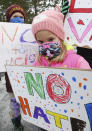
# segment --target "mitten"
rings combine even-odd
[[[14,116],[17,117],[20,115],[20,105],[16,100],[15,98],[11,98],[11,102],[12,108],[14,112]]]

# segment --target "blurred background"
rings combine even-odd
[[[35,16],[44,10],[46,10],[48,8],[55,7],[57,5],[61,6],[61,4],[62,0],[0,0],[0,20],[1,22],[5,22],[6,20],[6,18],[5,13],[6,15],[6,10],[10,5],[14,4],[18,4],[19,5],[25,10],[27,18],[26,23],[31,24],[33,17]]]

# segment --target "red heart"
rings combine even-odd
[[[92,8],[74,8],[76,0],[71,0],[69,12],[72,13],[92,13]]]

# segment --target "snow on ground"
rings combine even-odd
[[[7,92],[6,91],[5,83],[5,79],[4,75],[1,79],[0,84],[0,131],[13,131],[13,126],[11,122],[11,120],[9,114],[9,96]],[[37,127],[29,123],[27,123],[22,120],[22,122],[24,126],[24,131],[40,131],[40,128]]]

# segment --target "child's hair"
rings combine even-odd
[[[63,19],[64,21],[64,16],[61,12],[59,7],[56,7],[56,8],[49,10],[43,12],[38,15],[39,16],[34,17],[32,24],[32,31],[34,35],[34,36],[36,40],[36,33],[40,31],[45,30],[52,32],[54,34],[60,39],[62,48],[60,49],[62,50],[60,55],[55,58],[54,58],[50,61],[55,61],[59,62],[64,60],[66,53],[66,47],[64,43],[65,32],[64,31],[64,26]],[[39,54],[38,60],[40,63],[40,56]]]
[[[6,18],[9,23],[11,17],[14,13],[19,12],[24,16],[24,20],[25,22],[26,14],[24,10],[21,6],[15,4],[10,6],[9,6],[6,11]]]

